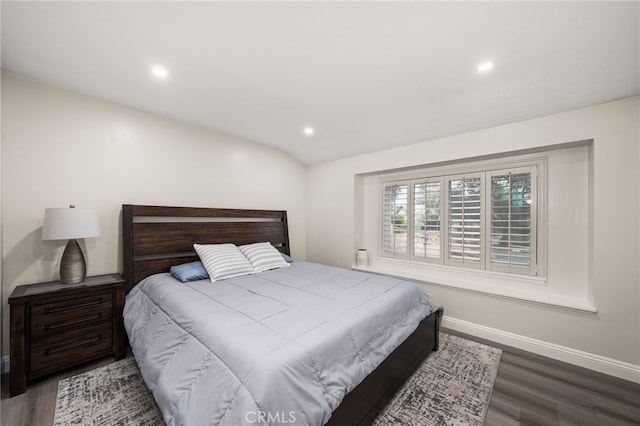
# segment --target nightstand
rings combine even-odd
[[[82,283],[72,284],[63,284],[58,281],[18,286],[14,290],[8,300],[10,307],[10,396],[25,393],[27,382],[40,377],[73,366],[109,355],[114,355],[116,360],[124,358],[126,341],[122,315],[125,295],[124,278],[119,274],[108,274],[99,276],[87,277]]]

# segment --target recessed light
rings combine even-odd
[[[167,68],[163,66],[159,65],[152,65],[150,69],[150,73],[155,77],[159,79],[167,79],[169,75],[169,72]]]
[[[481,63],[480,63],[477,68],[477,71],[480,73],[486,73],[493,69],[494,64],[490,61],[486,61]]]
[[[314,128],[310,127],[311,126],[306,126],[305,128],[304,126],[303,133],[307,136],[312,136],[315,132]]]

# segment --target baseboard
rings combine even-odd
[[[6,355],[1,358],[0,370],[2,374],[8,373],[10,370],[10,357],[7,355]]]
[[[559,345],[496,329],[449,317],[445,315],[441,326],[457,331],[537,354],[619,378],[640,384],[640,366]]]

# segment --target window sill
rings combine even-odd
[[[596,313],[597,309],[592,302],[586,299],[542,292],[546,280],[538,277],[512,276],[508,274],[493,273],[484,271],[465,270],[429,265],[417,265],[412,262],[383,259],[378,259],[375,263],[366,267],[352,266],[354,270],[404,278],[423,284],[439,286],[498,297],[555,307],[570,310],[591,313]]]

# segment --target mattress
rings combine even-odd
[[[412,333],[432,309],[426,293],[412,283],[396,278],[296,261],[288,267],[212,283],[206,280],[182,284],[168,274],[156,274],[141,281],[127,295],[124,311],[124,321],[133,353],[145,381],[155,398],[168,425],[237,425],[241,424],[300,425],[324,425],[347,393],[354,388]]]

